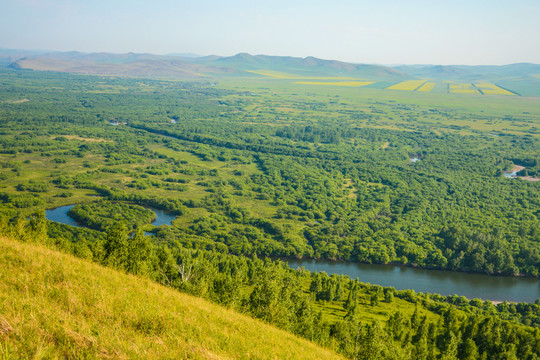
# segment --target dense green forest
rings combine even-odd
[[[524,98],[473,98],[457,95],[395,95],[373,89],[361,90],[341,89],[333,91],[281,87],[277,81],[223,80],[220,84],[87,76],[4,70],[0,74],[0,124],[0,187],[1,211],[9,217],[66,204],[81,204],[70,213],[91,227],[102,231],[120,218],[154,232],[161,241],[179,241],[186,247],[232,254],[339,259],[371,263],[396,263],[424,267],[498,274],[539,276],[540,205],[539,182],[504,177],[516,165],[525,167],[517,175],[536,176],[540,162],[538,131],[538,103]],[[149,213],[141,216],[133,205],[157,207],[179,215],[171,227],[152,228]],[[94,239],[103,235],[86,231]]]
[[[170,286],[246,313],[335,350],[351,358],[490,359],[536,359],[540,353],[540,305],[499,303],[453,296],[445,297],[367,284],[341,276],[296,271],[265,257],[305,257],[406,265],[493,274],[538,276],[540,267],[540,182],[533,181],[540,165],[538,131],[540,103],[526,99],[470,98],[458,95],[397,94],[375,90],[340,89],[334,91],[284,87],[279,81],[236,79],[190,82],[73,75],[2,69],[0,75],[0,228],[3,234],[24,241],[35,241]],[[90,228],[77,228],[45,220],[42,210],[77,203],[68,214]],[[165,210],[177,216],[171,226],[151,226],[154,215],[147,207]],[[518,175],[532,178],[509,178],[504,175],[516,166],[524,167]]]

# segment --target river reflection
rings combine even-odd
[[[443,295],[461,295],[470,299],[477,298],[485,300],[519,302],[533,302],[540,297],[540,282],[533,278],[491,276],[480,274],[421,269],[388,265],[368,264],[363,264],[348,262],[337,262],[321,260],[295,260],[286,260],[292,268],[303,267],[311,271],[324,271],[329,274],[342,274],[347,275],[353,279],[357,278],[362,282],[393,287],[399,290],[410,289],[421,292],[437,293]]]

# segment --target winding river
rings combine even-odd
[[[484,300],[518,302],[533,302],[540,297],[540,281],[534,278],[491,276],[480,274],[465,273],[435,270],[429,270],[388,265],[368,264],[362,264],[350,262],[340,262],[321,260],[304,260],[288,259],[287,261],[290,267],[295,268],[303,267],[311,271],[324,271],[329,274],[340,274],[347,275],[353,279],[357,278],[362,282],[393,287],[399,290],[412,289],[418,292],[437,293],[443,295],[461,295],[470,299],[479,298]],[[75,205],[68,205],[46,211],[47,219],[72,226],[85,227],[66,214]],[[150,209],[156,213],[156,220],[151,224],[155,226],[170,225],[175,216],[159,209]]]
[[[67,213],[76,204],[71,204],[73,205],[68,205],[49,210],[46,210],[46,218],[49,220],[61,223],[72,226],[79,227],[85,227],[84,225],[71,218]],[[166,225],[170,225],[175,218],[175,216],[163,210],[148,208],[156,214],[156,218],[151,224],[155,226]],[[149,235],[154,235],[150,233],[146,233]]]

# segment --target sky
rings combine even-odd
[[[305,57],[310,56],[358,63],[395,64],[433,64],[498,65],[522,62],[540,63],[540,0],[534,0],[430,0],[370,0],[299,1],[291,0],[229,0],[225,1],[209,0],[2,0],[0,4],[0,49],[35,49],[65,51],[166,54],[171,53],[189,53],[227,56],[242,53]]]

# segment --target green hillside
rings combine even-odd
[[[334,359],[340,356],[288,333],[201,299],[183,294],[138,277],[126,275],[110,269],[38,246],[29,245],[5,238],[0,238],[0,327],[0,358],[148,358],[191,359]]]

